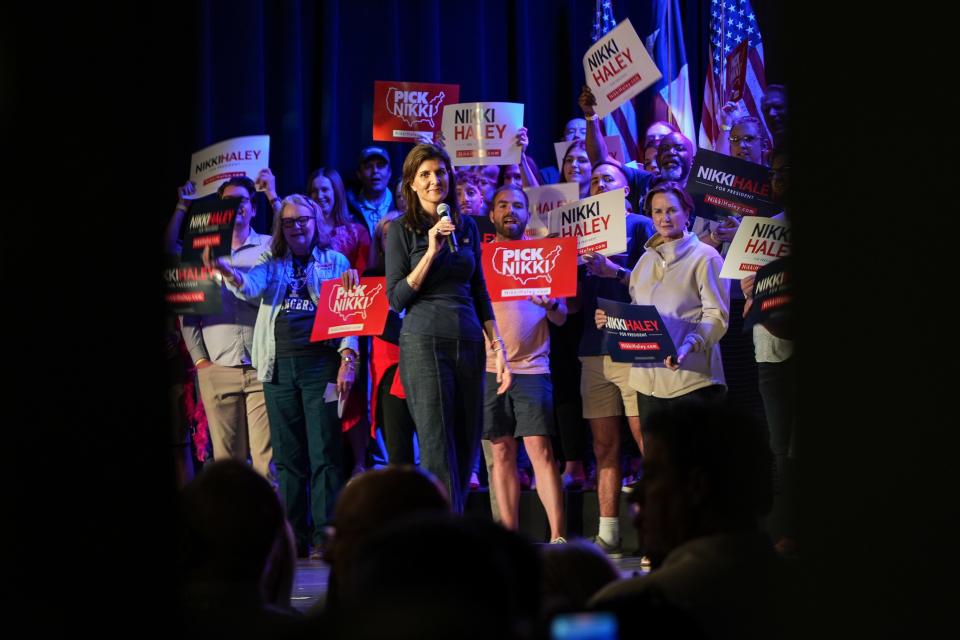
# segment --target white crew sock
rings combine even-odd
[[[599,526],[598,537],[611,546],[615,546],[620,542],[619,517],[599,517]]]

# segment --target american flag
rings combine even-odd
[[[646,48],[663,76],[651,89],[655,93],[652,108],[653,112],[651,122],[661,120],[674,123],[687,138],[693,140],[695,135],[694,110],[690,95],[689,80],[679,0],[655,0],[652,6],[653,18],[652,23],[654,31],[646,39]]]
[[[643,157],[642,150],[638,149],[636,113],[631,99],[603,119],[605,135],[620,135],[629,159],[642,161]],[[611,0],[596,0],[596,10],[591,39],[595,42],[616,26],[611,4]]]
[[[738,102],[740,108],[759,118],[763,125],[765,137],[770,140],[770,134],[760,112],[759,105],[766,88],[762,40],[756,17],[748,0],[711,0],[711,18],[710,22],[711,44],[709,51],[711,58],[711,68],[706,77],[698,145],[702,148],[716,150],[721,133],[716,115],[727,101]],[[737,75],[736,58],[745,53],[745,81],[741,95],[737,96],[734,90],[736,83],[729,83],[730,75]]]

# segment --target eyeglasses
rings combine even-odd
[[[295,227],[306,227],[314,218],[310,216],[303,216],[296,218],[282,218],[281,223],[282,227],[286,229],[291,229]]]
[[[239,200],[241,205],[246,205],[251,203],[251,199],[249,197],[233,196],[224,196],[223,199],[234,199]]]
[[[730,136],[729,139],[730,143],[741,143],[752,144],[756,142],[760,139],[758,136],[748,135],[742,136]]]

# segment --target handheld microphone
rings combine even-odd
[[[437,212],[440,217],[450,219],[450,209],[449,205],[445,203],[441,203],[437,208]],[[452,252],[458,252],[458,244],[455,236],[455,232],[453,232],[447,236],[447,240],[449,247]]]

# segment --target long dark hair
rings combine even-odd
[[[346,198],[346,192],[344,183],[338,171],[334,169],[325,167],[321,167],[312,172],[308,177],[305,187],[305,193],[313,200],[314,182],[318,176],[322,176],[330,180],[334,194],[334,200],[331,211],[335,226],[346,226],[355,221],[349,213]]]
[[[432,144],[419,144],[412,149],[404,161],[402,173],[402,192],[406,205],[406,210],[401,219],[403,224],[410,229],[418,233],[424,233],[437,222],[422,207],[418,196],[412,188],[412,184],[421,165],[427,160],[441,160],[446,168],[448,179],[448,193],[443,201],[450,206],[451,214],[451,219],[455,225],[460,225],[460,213],[456,190],[456,178],[448,154],[441,148]]]
[[[564,174],[564,169],[566,165],[567,158],[577,149],[582,149],[586,152],[586,144],[585,140],[579,139],[571,142],[564,155],[560,170],[560,182],[567,182],[566,178]]]

